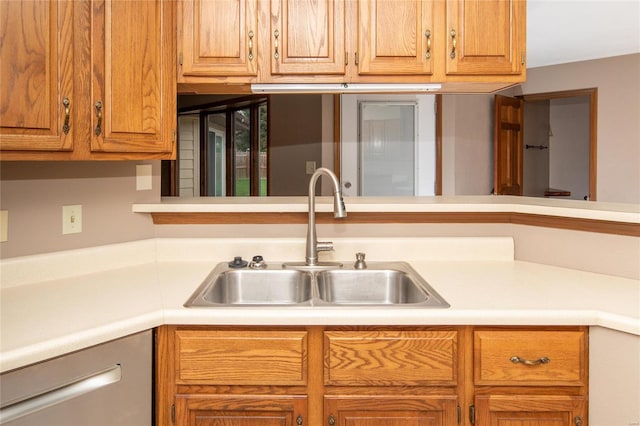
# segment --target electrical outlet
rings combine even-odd
[[[141,190],[152,190],[152,164],[140,164],[136,166],[136,190],[140,191]]]
[[[8,241],[8,210],[1,210],[0,213],[0,242],[4,242]]]
[[[316,169],[316,162],[314,161],[306,161],[306,174],[310,175],[314,173]]]
[[[70,205],[68,206],[62,206],[62,234],[82,233],[82,205]]]

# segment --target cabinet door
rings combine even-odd
[[[325,396],[325,424],[333,425],[370,426],[453,426],[458,424],[457,407],[457,399],[455,395],[441,396],[437,395],[409,396],[400,396],[369,395],[365,396]]]
[[[181,12],[179,24],[178,46],[181,58],[181,65],[179,69],[180,81],[187,77],[210,76],[230,77],[237,76],[256,77],[258,68],[257,63],[258,42],[257,0],[186,0],[181,2]],[[253,79],[247,78],[247,83]]]
[[[175,53],[173,32],[174,3],[160,0],[93,0],[91,9],[92,41],[92,98],[89,106],[92,110],[92,131],[91,150],[96,151],[121,152],[172,152],[176,115]]]
[[[70,116],[78,106],[74,100],[73,85],[73,1],[25,0],[21,1],[0,1],[0,79],[2,86],[0,93],[0,150],[44,150],[48,151],[69,150],[73,148],[74,124]]]
[[[446,0],[446,30],[447,44],[446,73],[450,75],[501,75],[520,74],[525,67],[524,63],[525,47],[525,26],[526,6],[524,0]]]
[[[270,50],[266,55],[269,59],[271,65],[270,70],[272,75],[288,74],[293,75],[312,75],[325,74],[341,75],[345,74],[345,0],[271,0]]]
[[[538,426],[578,426],[586,422],[586,402],[583,397],[558,395],[554,396],[534,395],[488,395],[476,397],[475,426],[491,426],[505,424],[511,426],[528,426],[534,424]]]
[[[434,2],[418,0],[359,0],[358,20],[357,27],[358,50],[356,63],[359,75],[430,75],[433,71],[432,48],[435,36],[434,21]]]
[[[179,395],[176,397],[175,426],[290,426],[308,424],[307,415],[307,396],[245,395]]]

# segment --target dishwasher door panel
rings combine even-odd
[[[7,422],[0,416],[0,424],[10,426],[152,426],[152,331],[146,331],[6,373],[0,375],[0,405],[4,415],[17,408],[21,408],[25,405],[36,406],[41,400],[63,401]],[[27,404],[15,404],[31,398]],[[75,397],[72,392],[77,390],[80,395]],[[97,377],[92,377],[98,373],[105,373]],[[63,387],[63,393],[55,392]],[[97,383],[96,390],[91,388]]]

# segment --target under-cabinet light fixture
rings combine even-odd
[[[333,83],[319,84],[310,83],[308,84],[252,84],[251,89],[253,93],[400,93],[433,92],[441,89],[441,84],[379,84],[375,83],[371,84],[361,83],[352,84],[346,83]]]

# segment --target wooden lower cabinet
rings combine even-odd
[[[501,395],[497,394],[477,396],[475,402],[476,426],[494,426],[498,425],[521,426],[575,426],[586,425],[586,399],[581,396],[559,395]]]
[[[435,426],[458,425],[458,398],[454,395],[418,395],[414,396],[382,395],[354,396],[325,396],[325,406],[326,425],[373,426]]]
[[[305,424],[307,401],[306,396],[252,395],[214,395],[176,395],[175,402],[175,424],[193,426],[292,426]]]
[[[156,424],[162,426],[286,426],[290,425],[339,426],[588,426],[588,336],[586,327],[410,327],[406,326],[274,327],[162,326],[156,330]]]

